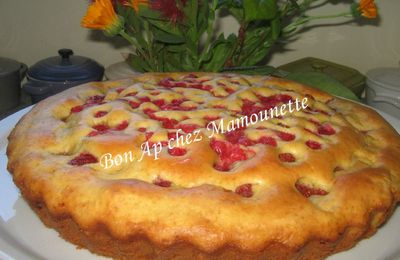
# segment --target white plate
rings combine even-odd
[[[10,116],[0,122],[0,259],[9,260],[13,259],[20,260],[56,259],[61,260],[73,259],[96,260],[105,259],[107,258],[97,256],[84,249],[76,249],[75,246],[65,241],[59,237],[56,231],[46,228],[23,200],[20,196],[18,190],[13,183],[11,177],[6,168],[7,164],[6,148],[7,146],[7,137],[11,130],[22,116],[30,110],[30,107]],[[398,209],[390,219],[372,238],[361,241],[357,246],[350,250],[330,257],[329,260],[372,259],[387,260],[400,259],[400,210]],[[400,133],[400,120],[384,113],[380,112],[393,126]]]

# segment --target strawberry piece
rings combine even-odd
[[[176,133],[174,132],[170,132],[167,134],[168,136],[169,141],[170,139],[174,140],[176,137]]]
[[[158,117],[152,113],[148,113],[148,116],[152,119],[162,122],[163,127],[167,129],[174,129],[175,125],[179,122],[178,121],[174,119],[164,118]]]
[[[146,96],[144,97],[137,97],[138,100],[142,103],[147,102],[151,102],[150,98]]]
[[[212,90],[213,87],[209,85],[206,85],[200,84],[200,86],[196,85],[194,86],[190,86],[198,89],[209,91]]]
[[[252,185],[253,184],[244,184],[239,186],[235,189],[235,193],[236,193],[241,196],[247,198],[249,198],[253,196]]]
[[[246,99],[244,100],[243,101],[242,110],[242,114],[244,115],[251,116],[252,114],[256,114],[263,110],[263,108],[259,106],[256,106],[256,103],[252,101]]]
[[[93,137],[98,135],[102,135],[107,133],[107,131],[91,131],[88,135],[89,137]]]
[[[146,111],[143,111],[152,119],[162,122],[163,127],[167,129],[174,129],[176,125],[177,123],[178,125],[178,121],[174,119],[165,118],[161,117],[157,117],[153,112],[144,110]]]
[[[194,124],[180,124],[175,128],[181,129],[186,133],[190,133],[194,132],[198,127],[199,129],[199,126]]]
[[[214,105],[213,108],[220,109],[225,109],[225,106],[223,105]]]
[[[318,133],[321,135],[334,135],[336,132],[334,128],[329,124],[323,124],[325,125],[321,125],[318,129]]]
[[[178,123],[178,121],[174,119],[162,118],[157,119],[162,122],[163,127],[167,129],[174,129],[176,124]]]
[[[127,94],[126,93],[125,97],[129,97],[136,96],[137,93],[136,92],[132,92]]]
[[[86,108],[96,105],[102,104],[105,97],[100,95],[96,95],[88,98],[87,99],[85,104],[76,106],[72,108],[71,109],[71,113],[76,113],[80,112]]]
[[[318,142],[312,140],[308,140],[306,143],[307,146],[314,150],[317,150],[322,148],[322,145]]]
[[[98,131],[106,131],[110,129],[109,126],[101,124],[100,125],[96,125],[91,128],[93,128],[97,130]]]
[[[218,141],[214,139],[210,142],[211,149],[212,148],[219,156],[219,162],[214,166],[217,170],[224,171],[229,171],[231,168],[233,163],[240,161],[247,160],[248,158],[246,151],[241,148],[240,145],[236,144],[232,144],[228,142],[222,141]]]
[[[106,134],[110,128],[106,125],[96,125],[91,128],[93,128],[97,131],[93,131],[88,134],[89,137],[94,137],[94,136]]]
[[[146,132],[147,129],[143,127],[136,129],[140,132]]]
[[[140,103],[133,101],[129,100],[131,101],[128,101],[128,103],[131,107],[131,108],[135,109],[139,107],[140,105]]]
[[[233,92],[237,92],[235,90],[227,87],[228,88],[224,88],[224,90],[230,94],[235,93]]]
[[[297,137],[294,134],[278,131],[276,132],[279,138],[283,141],[292,141]]]
[[[150,118],[155,117],[154,113],[157,112],[149,108],[147,108],[143,110],[143,114],[144,113],[150,117]]]
[[[168,153],[173,156],[182,156],[186,154],[187,153],[186,149],[178,147],[175,147],[171,149],[168,149]]]
[[[181,104],[187,100],[185,99],[175,99],[171,101],[172,102],[168,104],[163,100],[157,100],[153,101],[154,104],[160,107],[161,110],[174,110],[189,111],[194,109],[197,107],[182,107]]]
[[[286,162],[291,163],[296,161],[295,156],[294,158],[293,154],[289,153],[282,153],[278,155],[279,158],[282,162]]]
[[[71,113],[76,113],[81,112],[84,108],[84,106],[82,105],[78,105],[80,106],[76,106],[72,108],[71,109]]]
[[[188,86],[187,83],[183,82],[174,82],[174,87],[182,87],[183,88]]]
[[[96,112],[94,116],[95,118],[99,118],[104,116],[109,113],[106,111],[99,111],[97,112]]]
[[[253,141],[246,137],[246,136],[243,129],[238,129],[240,130],[231,131],[226,133],[225,136],[228,142],[232,143],[233,144],[240,144],[246,146],[251,146],[255,144],[256,142]]]
[[[106,96],[99,95],[95,95],[93,96],[92,96],[88,98],[87,97],[86,104],[98,104],[102,103],[105,97]]]
[[[150,139],[153,135],[155,133],[151,132],[146,132],[145,135],[146,141]]]
[[[171,186],[172,184],[172,182],[167,180],[165,180],[159,177],[157,177],[153,182],[153,184],[161,187],[165,187],[166,188]]]
[[[296,182],[295,186],[300,193],[307,198],[314,195],[318,195],[323,196],[328,194],[328,192],[324,190],[317,188],[310,187],[304,184],[302,184],[298,182]]]
[[[220,117],[218,116],[206,116],[203,118],[207,121],[212,121],[220,119]]]
[[[172,82],[175,81],[171,78],[166,78],[162,79],[162,80],[158,82],[158,86],[159,85],[166,88],[170,88],[174,87],[174,83]]]
[[[121,131],[127,128],[129,124],[128,121],[124,120],[126,121],[123,121],[115,127],[115,130],[120,131]]]
[[[161,107],[165,105],[165,101],[163,99],[160,99],[152,101],[152,103],[158,106],[159,107]]]
[[[184,98],[180,99],[174,99],[170,102],[174,105],[178,105],[178,106],[182,104],[184,102],[188,100],[186,99],[182,99]]]
[[[75,159],[70,160],[68,164],[75,166],[81,166],[87,164],[97,163],[98,162],[97,158],[92,155],[93,154],[85,153],[81,153],[81,154],[74,158]]]
[[[276,94],[278,95],[274,95],[266,97],[262,96],[258,96],[259,99],[262,104],[263,104],[264,108],[265,109],[269,109],[274,107],[281,103],[288,103],[289,101],[293,101],[292,97],[290,95],[282,94]]]
[[[262,144],[271,145],[269,146],[277,147],[277,142],[274,138],[266,136],[264,136],[260,138],[257,142]]]

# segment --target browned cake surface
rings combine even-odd
[[[391,214],[400,198],[400,139],[396,131],[371,109],[292,82],[274,78],[215,74],[178,74],[146,74],[132,79],[87,84],[66,91],[40,103],[20,121],[10,136],[8,150],[9,162],[8,167],[24,197],[47,225],[57,229],[64,238],[93,252],[118,258],[135,259],[205,258],[240,259],[270,258],[279,259],[317,259],[351,247],[359,240],[372,234]],[[223,118],[225,130],[236,120],[307,97],[307,108],[226,132],[213,135],[212,121],[217,127]],[[133,160],[106,168],[103,159],[106,153],[113,157],[130,153]],[[157,160],[154,156],[142,155],[141,145],[147,142],[150,148],[157,143],[163,146]],[[168,147],[168,140],[176,138],[179,129],[178,137],[193,142],[179,147]]]

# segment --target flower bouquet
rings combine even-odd
[[[353,3],[343,12],[319,16],[308,15],[308,10],[320,7],[330,1],[310,0],[213,0],[209,1],[201,0],[95,0],[90,3],[86,16],[82,19],[82,26],[87,28],[101,30],[109,37],[124,37],[134,48],[127,61],[134,69],[140,72],[205,71],[215,72],[226,71],[244,71],[256,73],[266,73],[272,68],[264,65],[265,60],[274,44],[299,32],[299,28],[314,20],[348,17],[348,19],[373,18],[377,17],[377,9],[373,0],[362,0]],[[218,22],[222,14],[234,16],[240,26],[237,33],[226,36],[222,33],[216,36]]]

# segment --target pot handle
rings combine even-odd
[[[47,86],[36,87],[30,82],[28,82],[24,84],[22,88],[29,94],[34,95],[42,95],[48,93],[51,89],[51,88]]]
[[[22,80],[25,76],[28,69],[28,66],[26,64],[22,63],[21,66],[20,71],[19,69],[20,77],[21,82]]]

